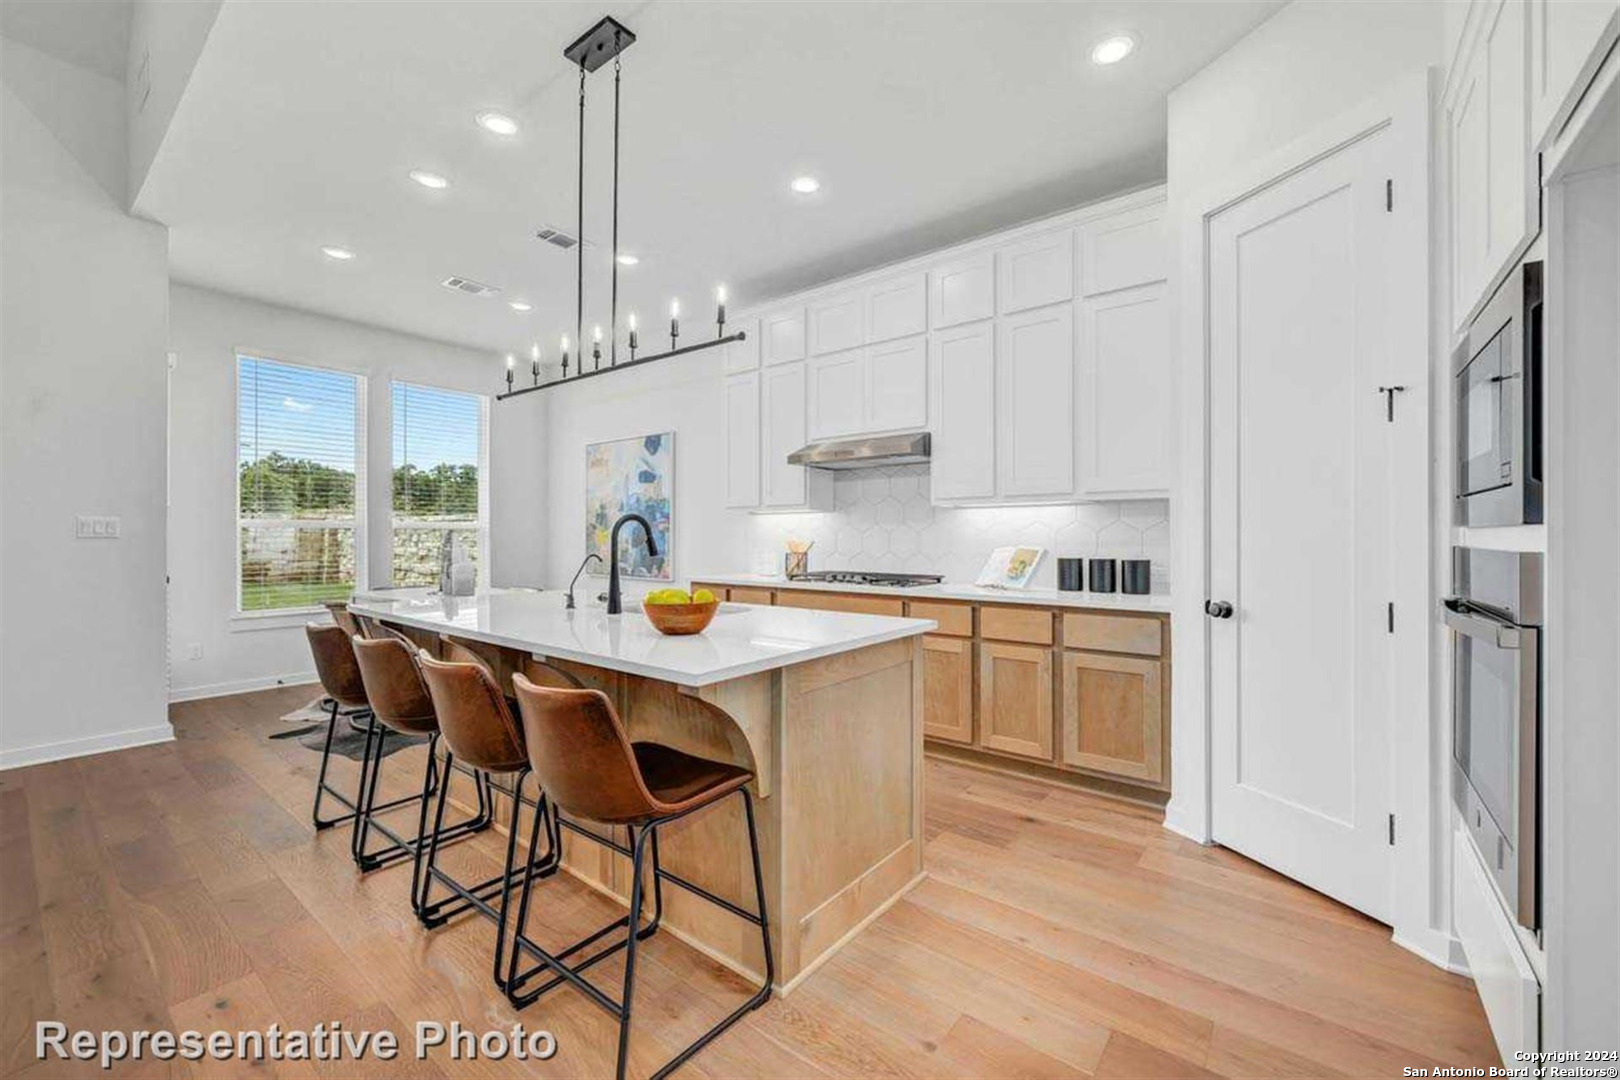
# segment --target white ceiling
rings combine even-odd
[[[0,31],[6,36],[53,56],[122,82],[125,78],[133,5],[132,0],[3,0],[0,4]]]
[[[549,355],[574,322],[574,257],[532,239],[542,223],[575,229],[576,78],[561,49],[605,12],[615,15],[640,37],[624,56],[621,243],[643,261],[620,274],[621,314],[635,308],[646,326],[661,325],[670,295],[681,296],[689,334],[710,320],[712,284],[726,281],[736,307],[1162,178],[1165,160],[1165,94],[1280,6],[1280,0],[1077,3],[650,3],[374,2],[277,3],[227,0],[136,207],[171,227],[171,263],[177,279],[503,352],[541,339]],[[612,71],[590,76],[587,139],[587,324],[606,321]],[[1124,28],[1141,41],[1135,55],[1109,69],[1088,62],[1093,43]],[[509,112],[524,124],[518,137],[502,141],[475,127],[472,116],[486,107]],[[455,295],[438,283],[453,273],[501,287],[494,300]],[[450,177],[448,191],[427,191],[406,178],[418,166]],[[787,180],[802,172],[821,177],[823,191],[808,199],[790,194]],[[323,243],[353,247],[359,258],[338,264],[319,254]],[[532,301],[532,314],[513,313],[508,298]]]

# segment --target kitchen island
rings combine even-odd
[[[636,609],[611,617],[599,608],[565,609],[563,593],[496,589],[461,599],[407,589],[358,595],[349,610],[403,630],[425,647],[440,653],[448,640],[483,657],[504,682],[517,670],[538,683],[599,688],[613,701],[633,740],[654,741],[753,770],[778,990],[785,992],[908,889],[921,875],[922,635],[936,628],[930,620],[725,603],[702,635],[665,637]],[[751,871],[742,806],[732,801],[670,826],[660,837],[665,867],[746,908],[752,905]],[[757,980],[764,970],[756,929],[676,888],[664,892],[664,926],[696,948]],[[609,849],[573,838],[565,841],[565,869],[624,902],[631,878],[629,860]]]

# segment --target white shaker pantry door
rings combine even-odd
[[[1209,219],[1210,432],[1210,670],[1212,830],[1215,840],[1387,923],[1392,919],[1392,637],[1386,624],[1393,593],[1390,440],[1384,395],[1393,306],[1388,291],[1404,276],[1390,271],[1391,242],[1401,218],[1386,210],[1385,183],[1394,140],[1386,127],[1283,177]]]

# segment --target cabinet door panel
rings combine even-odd
[[[1153,783],[1163,781],[1163,720],[1162,667],[1159,661],[1070,650],[1063,653],[1062,763]]]
[[[726,423],[726,506],[736,508],[750,508],[759,506],[760,495],[761,441],[759,376],[756,371],[727,377],[722,388]]]
[[[1085,223],[1079,230],[1082,295],[1093,295],[1164,280],[1166,276],[1167,242],[1162,224],[1164,205],[1160,203]]]
[[[1153,284],[1080,301],[1079,357],[1081,420],[1077,425],[1082,491],[1092,496],[1169,490],[1171,478],[1173,396],[1168,313],[1164,284]]]
[[[809,308],[809,351],[814,356],[858,347],[863,342],[863,314],[862,299],[860,293],[852,293],[812,303]]]
[[[995,399],[994,344],[992,324],[986,322],[932,335],[929,384],[932,455],[930,466],[931,497],[942,500],[990,497],[995,493]]]
[[[929,298],[932,329],[938,330],[963,323],[990,318],[995,312],[994,254],[986,252],[939,266],[929,272]]]
[[[809,436],[813,439],[824,439],[859,433],[865,428],[866,366],[864,350],[856,349],[847,352],[815,357],[808,362],[809,394]]]
[[[759,319],[746,319],[730,327],[730,333],[742,332],[746,335],[743,340],[731,342],[724,349],[723,371],[728,374],[757,370],[760,365],[760,346]]]
[[[1052,650],[1036,646],[983,642],[979,645],[980,665],[979,708],[979,744],[987,748],[1045,761],[1053,758],[1053,665]]]
[[[764,371],[762,382],[762,402],[764,462],[762,468],[762,504],[768,506],[801,506],[806,500],[806,481],[804,468],[786,463],[787,456],[806,443],[805,368],[802,363]]]
[[[867,404],[866,431],[884,431],[925,426],[928,418],[927,375],[927,339],[923,335],[870,347],[866,348],[866,400]]]
[[[922,333],[927,329],[927,297],[926,276],[921,273],[914,273],[876,283],[868,288],[866,299],[866,343],[875,343]]]
[[[1072,495],[1075,476],[1075,393],[1073,305],[1064,304],[999,320],[997,347],[997,463],[1000,495]]]
[[[805,316],[803,308],[794,308],[776,312],[763,316],[761,322],[761,346],[763,362],[767,365],[781,364],[802,360],[806,355],[805,332]]]
[[[924,732],[927,737],[966,744],[973,742],[973,641],[959,638],[926,635],[923,642],[924,658]]]
[[[1074,230],[1063,229],[1041,235],[998,250],[996,254],[999,309],[1003,315],[1071,299],[1073,295],[1074,263]]]
[[[1530,101],[1531,149],[1541,149],[1557,134],[1606,52],[1602,46],[1619,4],[1612,0],[1529,0],[1529,15],[1531,92]]]

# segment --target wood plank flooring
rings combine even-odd
[[[1226,850],[1202,848],[1163,830],[1149,810],[933,760],[926,773],[926,880],[788,997],[772,1001],[696,1058],[682,1077],[1196,1077],[1399,1076],[1405,1066],[1498,1064],[1484,1016],[1469,980],[1443,972],[1390,943],[1387,929]],[[615,1022],[573,990],[561,990],[516,1015],[490,983],[492,926],[474,916],[429,933],[408,910],[408,863],[359,877],[348,857],[348,829],[315,834],[307,822],[318,756],[290,740],[266,740],[312,691],[294,688],[174,706],[177,742],[0,773],[0,1074],[34,1078],[102,1074],[97,1067],[34,1060],[33,1021],[47,1018],[90,1029],[305,1029],[321,1021],[395,1030],[407,1047],[416,1020],[459,1021],[476,1032],[522,1023],[555,1032],[560,1050],[552,1062],[411,1060],[322,1063],[123,1063],[110,1076],[603,1076],[612,1073]],[[741,979],[664,934],[644,946],[630,1072],[644,1076],[750,992]],[[613,903],[567,877],[543,883],[530,931],[541,941],[567,941],[617,915]],[[495,873],[504,851],[488,833],[452,850],[459,871]],[[421,750],[390,756],[384,774],[399,793],[420,780]],[[616,987],[622,967],[609,961],[594,971],[603,986]],[[353,785],[353,763],[335,761],[338,784]]]

